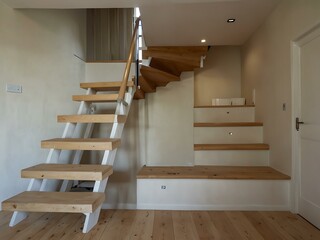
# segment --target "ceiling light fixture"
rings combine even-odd
[[[201,43],[205,43],[206,41],[206,39],[202,39],[201,42]]]
[[[237,19],[231,18],[227,20],[227,23],[234,23],[236,20]]]

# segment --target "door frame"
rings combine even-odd
[[[317,23],[308,29],[308,30],[298,36],[298,37],[291,41],[291,74],[292,108],[292,170],[291,193],[291,211],[295,213],[299,213],[299,202],[301,186],[301,158],[300,160],[301,152],[301,147],[300,136],[299,132],[295,128],[295,118],[297,117],[301,118],[301,63],[300,59],[301,55],[301,47],[308,43],[320,35],[320,22]]]

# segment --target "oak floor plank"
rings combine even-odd
[[[154,215],[154,211],[142,210],[143,211],[138,211],[135,217],[133,225],[127,239],[130,240],[144,240],[153,239],[153,233]]]
[[[82,230],[85,216],[78,214],[52,213],[30,213],[26,219],[12,228],[8,226],[11,214],[6,212],[0,212],[0,240],[37,240],[46,239],[77,240],[136,240],[141,239],[191,240],[214,239],[231,240],[259,240],[263,239],[268,240],[320,240],[320,230],[316,228],[301,217],[295,214],[288,212],[263,212],[255,211],[250,212],[228,211],[169,211],[139,210],[135,211],[123,210],[102,210],[98,223],[89,233],[83,235]]]
[[[76,223],[78,219],[82,217],[81,214],[67,214],[58,221],[56,222],[55,226],[51,227],[50,230],[40,236],[34,239],[44,240],[48,240],[48,239],[52,240],[56,240],[61,239],[61,237],[65,235],[68,230]]]
[[[63,217],[63,214],[49,213],[47,213],[43,215],[36,221],[28,224],[30,225],[23,229],[23,231],[17,230],[16,234],[10,238],[8,238],[9,239],[16,240],[35,239],[39,240],[35,237],[34,237],[41,229],[46,228],[48,224],[52,221],[55,222],[59,220],[59,219]],[[18,223],[17,227],[19,225]],[[7,239],[7,238],[3,238],[6,239]]]
[[[114,215],[112,217],[112,221],[109,222],[106,227],[100,238],[102,240],[108,239],[117,240],[121,240],[126,239],[126,238],[131,230],[135,216],[137,212],[132,210],[125,210],[121,211],[116,211]]]
[[[173,225],[172,212],[170,211],[155,211],[154,223],[153,228],[153,240],[174,240],[174,232]]]
[[[288,216],[286,212],[263,212],[262,214],[266,216],[270,222],[272,222],[273,226],[282,230],[284,235],[288,238],[303,240],[316,240],[320,239],[320,232],[311,226],[310,224],[308,228],[307,228],[303,226],[304,224],[300,222],[299,224],[298,221],[298,216],[289,214]]]
[[[216,240],[220,239],[223,240],[223,238],[221,238],[220,234],[216,228],[211,221],[210,217],[208,213],[209,212],[201,211],[196,211],[192,213],[193,219],[193,221],[196,227],[199,238],[200,239],[212,239]]]
[[[259,233],[244,215],[242,212],[236,211],[234,212],[227,212],[227,215],[231,222],[234,227],[235,225],[235,227],[243,239],[254,240],[264,240],[263,236]]]
[[[267,222],[259,212],[255,212],[247,211],[249,212],[244,212],[244,214],[250,222],[255,228],[263,237],[264,239],[281,240],[284,238],[277,230],[273,230],[272,227],[273,229],[272,225]]]
[[[101,237],[106,227],[108,226],[109,222],[113,220],[113,215],[115,214],[116,210],[102,210],[100,214],[99,220],[96,226],[88,233],[84,235],[83,240],[97,240],[102,239]],[[82,230],[83,224],[81,227],[81,232]],[[66,240],[68,240],[67,237]]]
[[[220,234],[222,240],[230,240],[241,239],[241,236],[234,226],[233,226],[231,222],[224,211],[216,211],[212,212],[209,212],[210,218],[212,222],[215,226]]]
[[[9,220],[7,224],[0,227],[0,239],[15,239],[15,236],[21,232],[25,232],[28,228],[29,227],[33,225],[33,223],[40,221],[44,217],[46,217],[50,214],[38,213],[30,213],[27,218],[15,226],[13,227],[9,227]]]
[[[65,235],[64,235],[59,239],[62,240],[82,240],[84,238],[85,234],[82,233],[83,225],[84,225],[85,217],[83,214],[76,222],[76,223],[67,230]]]
[[[192,219],[192,215],[190,212],[182,211],[174,211],[176,212],[172,212],[173,225],[174,231],[175,240],[195,240],[199,239],[199,238],[195,224],[194,224]]]

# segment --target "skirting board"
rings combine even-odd
[[[137,208],[140,209],[195,210],[284,210],[290,210],[290,180],[221,180],[199,179],[137,179]]]
[[[105,203],[102,205],[102,209],[120,209],[131,210],[135,210],[137,209],[137,205],[136,204],[128,203],[112,203],[114,204],[109,203]]]

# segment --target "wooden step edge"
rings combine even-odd
[[[61,115],[57,116],[57,122],[62,123],[69,123],[67,122],[74,123],[125,123],[126,121],[126,116],[124,115],[104,114],[87,114],[85,115]]]
[[[105,197],[105,193],[89,192],[35,192],[29,191],[27,192],[23,192],[13,197],[2,202],[2,210],[7,211],[37,212],[55,212],[78,213],[93,213],[104,201]]]
[[[76,138],[78,139],[72,138],[57,138],[53,139],[45,140],[41,141],[41,147],[47,149],[51,149],[72,150],[111,150],[115,149],[119,147],[121,143],[120,139],[97,138]]]
[[[134,95],[134,99],[137,100],[145,99],[145,92],[141,89],[137,89]]]
[[[212,180],[216,179],[235,180],[290,180],[291,177],[276,170],[270,167],[264,166],[202,166],[197,166],[189,167],[185,166],[179,167],[172,166],[168,167],[143,167],[139,172],[136,179],[208,179]]]
[[[218,123],[208,122],[196,122],[198,123],[194,123],[194,127],[256,127],[263,126],[263,123],[261,122],[222,122]]]
[[[141,74],[144,78],[148,78],[145,76],[145,72],[156,74],[163,75],[167,77],[169,82],[172,81],[180,81],[180,77],[159,69],[148,66],[146,66],[142,65],[140,70]]]
[[[104,90],[109,90],[114,91],[119,90],[119,89],[121,85],[122,81],[117,81],[113,82],[86,82],[80,83],[80,88],[84,89],[88,89],[91,88],[91,89],[103,91]],[[132,81],[128,81],[127,86],[128,87],[132,87],[134,86],[134,82]]]
[[[269,150],[270,148],[268,144],[194,144],[194,149],[195,151],[212,150]]]
[[[73,95],[72,98],[73,101],[77,101],[94,102],[116,102],[118,98],[118,94],[97,94],[95,95]]]
[[[201,106],[194,106],[194,108],[242,108],[249,107],[247,108],[255,107],[255,105],[205,105]]]
[[[47,179],[71,180],[92,181],[101,181],[105,179],[110,176],[113,172],[112,166],[104,165],[82,164],[40,164],[35,166],[21,170],[21,177],[24,178]]]

